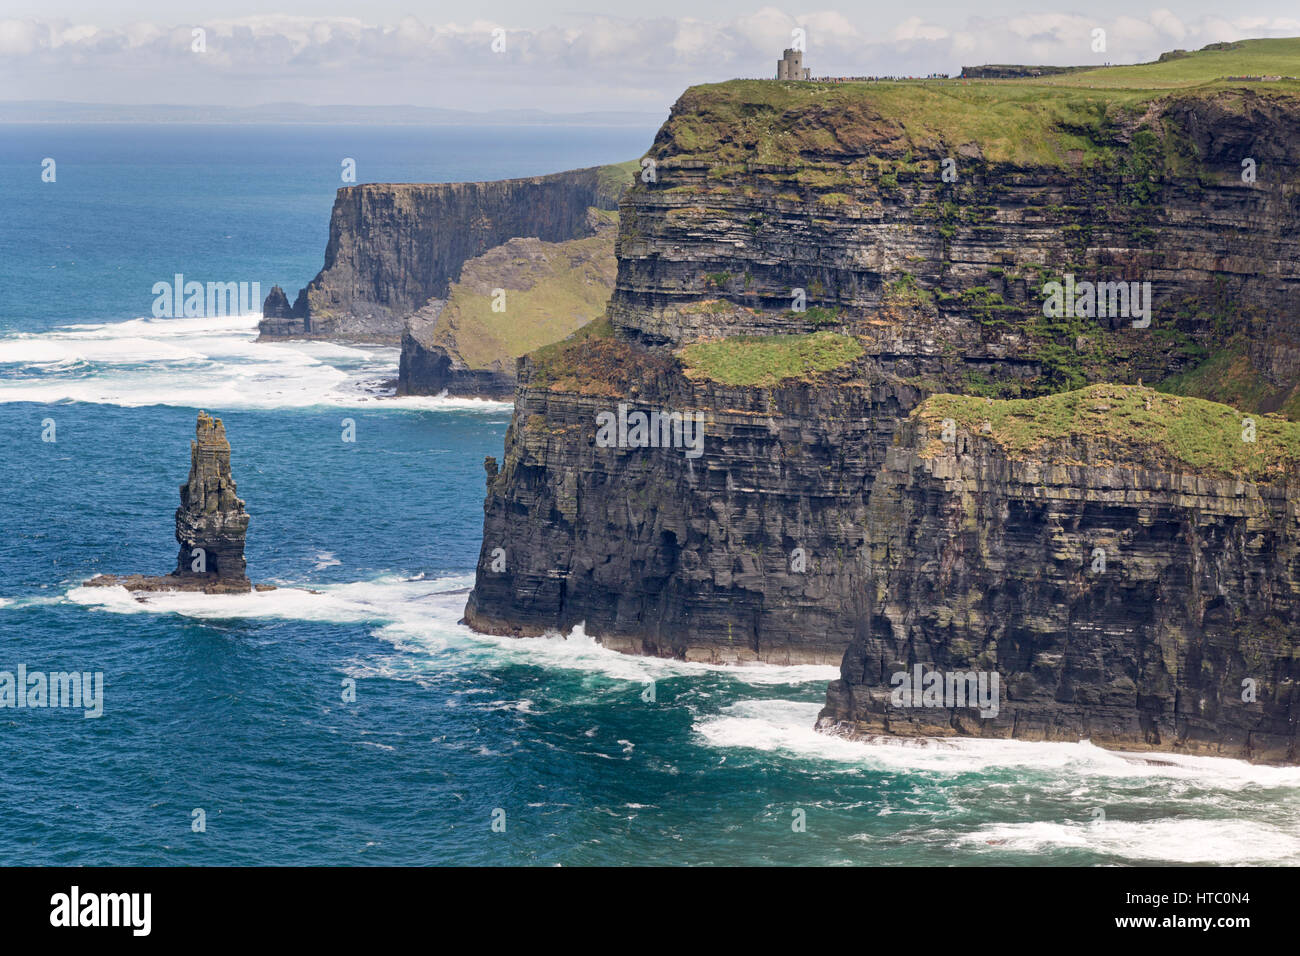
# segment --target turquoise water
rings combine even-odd
[[[975,743],[946,747],[867,745],[823,737],[810,729],[835,668],[722,668],[609,654],[581,633],[527,641],[474,635],[458,623],[479,548],[485,454],[499,455],[511,408],[502,403],[385,397],[397,361],[396,349],[253,343],[256,318],[148,320],[151,284],[176,272],[283,284],[291,295],[319,269],[339,158],[355,156],[362,179],[448,180],[529,174],[633,157],[650,142],[653,130],[386,131],[382,130],[6,127],[0,143],[0,669],[102,671],[106,685],[101,719],[73,710],[0,709],[0,851],[7,863],[218,864],[263,863],[1073,864],[1186,862],[1273,863],[1300,860],[1300,771],[1201,759],[1152,768],[1084,744]],[[166,571],[175,559],[172,522],[197,407],[223,416],[234,447],[234,472],[250,512],[249,575],[282,589],[248,596],[165,595],[140,603],[122,591],[78,587],[97,572]],[[39,183],[39,160],[58,158],[58,183]],[[356,421],[357,442],[341,441],[343,418]],[[206,812],[206,832],[191,831],[193,810]],[[43,420],[54,420],[56,442],[42,442]],[[356,702],[341,699],[346,679],[356,680]]]

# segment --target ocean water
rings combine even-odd
[[[364,180],[449,180],[531,174],[637,156],[653,130],[419,130],[136,127],[0,127],[0,669],[102,671],[103,717],[56,709],[0,709],[0,853],[7,864],[1012,864],[1294,863],[1300,860],[1300,769],[1261,768],[1234,761],[1175,757],[1157,768],[1081,743],[972,742],[942,746],[861,744],[818,735],[811,728],[834,667],[725,668],[612,654],[581,632],[530,641],[475,635],[459,624],[479,545],[485,454],[500,455],[509,404],[388,396],[396,349],[254,342],[256,318],[151,319],[151,285],[180,271],[199,279],[277,281],[292,294],[319,269],[340,158],[355,157]],[[224,417],[232,443],[234,473],[251,515],[249,575],[281,589],[242,596],[154,595],[142,603],[121,590],[80,587],[97,572],[166,572],[175,560],[172,519],[198,407]],[[57,183],[40,183],[40,160],[56,158]],[[343,420],[355,422],[356,442],[342,442]],[[344,682],[355,681],[356,701],[343,701]]]

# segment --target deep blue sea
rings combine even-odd
[[[256,314],[219,319],[152,319],[153,284],[173,277],[283,285],[291,298],[320,268],[342,158],[356,159],[359,182],[493,179],[636,158],[650,145],[653,129],[419,128],[0,126],[0,670],[103,672],[103,716],[67,709],[0,709],[0,860],[8,864],[987,864],[1268,863],[1300,861],[1300,771],[1186,757],[1153,768],[1087,745],[976,742],[942,747],[870,745],[823,737],[811,729],[835,667],[724,668],[615,655],[577,632],[533,641],[475,635],[459,624],[479,548],[485,454],[501,455],[509,404],[386,397],[397,350],[322,344],[255,344]],[[247,553],[250,577],[281,589],[243,596],[155,595],[141,603],[119,589],[82,589],[81,582],[101,572],[167,572],[174,564],[173,514],[199,407],[226,420],[239,492],[252,516]],[[41,182],[44,158],[55,159],[56,182]],[[355,421],[356,442],[341,440],[346,418]]]

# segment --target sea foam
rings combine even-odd
[[[134,407],[153,405],[232,408],[288,408],[320,405],[354,407],[382,403],[396,408],[496,412],[511,408],[510,403],[444,396],[393,397],[390,382],[396,378],[399,350],[394,347],[310,341],[256,342],[259,314],[211,318],[139,319],[110,323],[73,325],[41,333],[0,334],[0,403],[21,402],[50,403],[71,401]]]
[[[999,739],[882,737],[859,741],[821,733],[813,729],[821,703],[785,700],[757,700],[737,702],[717,714],[700,717],[693,726],[697,734],[711,746],[781,752],[793,757],[821,759],[883,771],[933,771],[944,774],[986,773],[1006,767],[1048,773],[1067,772],[1073,789],[1089,778],[1144,781],[1156,778],[1234,790],[1244,787],[1300,789],[1300,767],[1261,766],[1235,759],[1163,753],[1136,754],[1100,748],[1085,740],[1074,742],[1047,742]]]
[[[433,655],[452,647],[488,666],[531,665],[588,672],[614,680],[642,683],[682,676],[713,674],[726,676],[750,685],[785,685],[811,682],[824,683],[838,676],[838,668],[818,665],[749,665],[741,667],[624,654],[604,647],[580,625],[565,633],[525,639],[476,633],[460,622],[473,575],[457,575],[430,580],[385,574],[372,580],[332,585],[311,585],[314,591],[290,585],[271,591],[232,595],[211,595],[189,592],[151,592],[139,596],[120,588],[76,587],[69,591],[67,599],[113,613],[170,613],[201,619],[271,618],[343,623],[376,622],[375,635],[400,650]]]

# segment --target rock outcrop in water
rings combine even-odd
[[[191,467],[187,482],[180,487],[181,506],[176,510],[176,537],[180,547],[176,575],[182,578],[193,578],[234,590],[249,590],[244,552],[246,534],[250,518],[236,493],[237,489],[231,472],[230,459],[231,450],[222,421],[200,411],[196,426],[196,438],[191,444]]]
[[[654,142],[655,181],[635,185],[621,203],[617,283],[606,319],[521,360],[514,415],[499,468],[488,468],[483,547],[465,621],[484,631],[529,635],[585,624],[603,643],[623,650],[713,661],[844,662],[822,726],[863,736],[886,729],[878,705],[896,662],[1006,668],[1004,711],[977,728],[956,712],[907,713],[888,720],[890,734],[966,733],[1056,739],[1293,761],[1292,661],[1300,652],[1295,494],[1297,436],[1262,413],[1300,414],[1300,240],[1296,234],[1300,99],[1286,84],[1160,86],[1138,96],[1091,85],[1085,72],[1057,76],[1052,87],[731,82],[687,91]],[[1053,395],[1110,406],[1088,425],[1111,443],[1067,432],[1023,447],[959,416],[956,450],[933,457],[927,415],[944,393],[971,393],[991,421],[1018,414],[1017,398]],[[1150,282],[1151,314],[1044,310],[1049,282]],[[1146,406],[1159,409],[1167,395],[1138,391],[1142,410],[1088,391],[1089,383],[1142,383],[1240,406],[1189,405],[1176,433],[1152,434]],[[1243,439],[1205,424],[1224,417],[1270,423],[1271,470],[1234,462]],[[702,447],[628,427],[637,413],[702,422]],[[1111,577],[1088,578],[1095,547],[1109,555]],[[1245,158],[1271,173],[1249,181]]]
[[[196,437],[191,443],[191,465],[187,481],[179,487],[181,503],[175,513],[175,534],[179,547],[176,570],[164,576],[100,576],[86,583],[91,586],[124,586],[133,591],[194,590],[210,593],[234,593],[251,591],[253,587],[246,575],[245,540],[250,518],[237,494],[230,461],[231,450],[222,421],[200,410],[196,425]]]

